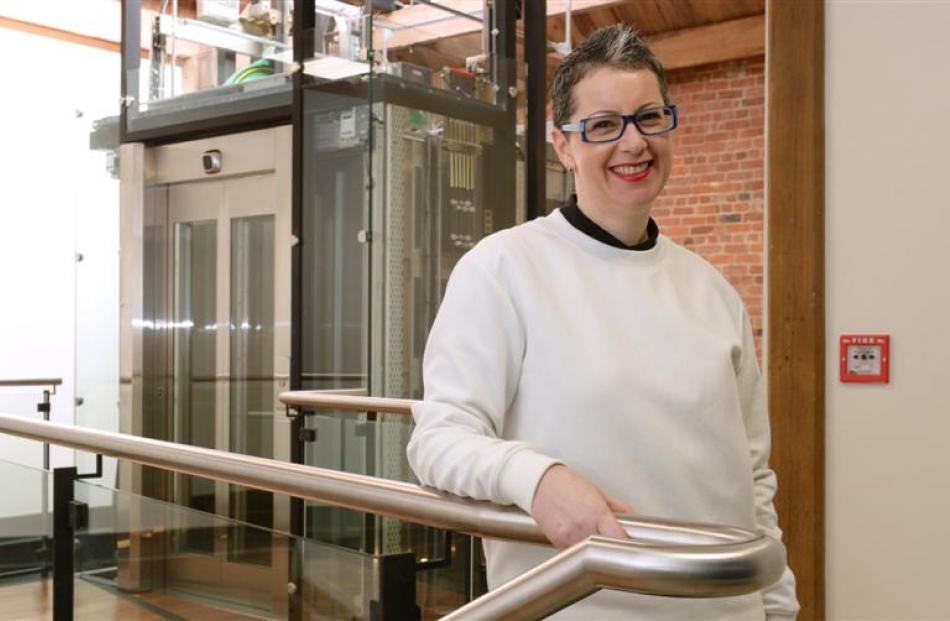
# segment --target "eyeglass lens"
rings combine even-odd
[[[593,141],[608,141],[617,139],[622,135],[625,125],[624,117],[620,115],[605,115],[586,120],[585,129],[588,140]],[[643,110],[635,115],[636,123],[639,127],[640,134],[648,135],[662,133],[672,128],[674,122],[672,113],[663,108],[656,108]]]

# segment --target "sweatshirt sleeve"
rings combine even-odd
[[[741,360],[737,375],[738,385],[753,471],[756,525],[760,532],[780,541],[782,537],[773,503],[777,485],[776,475],[769,467],[768,462],[770,450],[770,428],[766,408],[761,375],[756,358],[755,343],[749,317],[743,308],[742,315],[743,343]],[[795,589],[795,578],[788,565],[778,582],[761,592],[768,620],[792,620],[796,617],[799,607]]]
[[[424,399],[413,407],[415,427],[407,448],[409,464],[422,484],[459,495],[502,504],[515,504],[529,514],[535,490],[544,472],[558,461],[539,452],[524,443],[502,439],[505,417],[517,390],[526,344],[524,326],[508,292],[470,253],[462,258],[453,270],[443,300],[428,338],[423,361]]]

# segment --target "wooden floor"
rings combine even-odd
[[[88,620],[103,621],[118,620],[127,621],[178,621],[182,620],[219,621],[258,621],[267,617],[252,616],[209,606],[192,600],[164,595],[119,593],[112,589],[78,579],[74,582],[75,594],[74,618],[78,621]],[[0,586],[0,621],[47,621],[52,619],[52,579],[42,580],[38,577],[20,582]],[[434,621],[465,603],[460,594],[424,582],[419,584],[418,599],[424,621]],[[315,618],[330,619],[353,619],[352,611],[338,603],[332,595],[312,585],[308,592],[314,601],[304,602],[307,609]]]
[[[160,621],[172,619],[192,619],[204,621],[244,621],[259,618],[205,606],[199,603],[165,596],[118,594],[111,590],[80,580],[76,580],[74,616],[77,621],[85,619],[99,621],[117,620],[130,621]],[[52,581],[38,579],[0,587],[0,621],[46,621],[52,618]]]

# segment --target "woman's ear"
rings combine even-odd
[[[557,155],[563,166],[569,171],[574,171],[575,165],[571,151],[571,147],[568,140],[563,131],[557,128],[552,128],[551,132],[552,144]]]

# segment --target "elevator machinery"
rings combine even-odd
[[[404,455],[412,421],[387,415],[287,411],[276,398],[285,389],[354,390],[387,397],[422,398],[421,364],[426,338],[455,262],[484,236],[515,224],[515,141],[512,48],[499,56],[504,30],[513,27],[513,11],[506,0],[486,2],[465,20],[482,20],[480,47],[461,66],[425,67],[417,48],[384,49],[408,35],[395,5],[319,1],[272,3],[272,37],[220,31],[221,24],[171,15],[156,20],[148,93],[140,103],[126,99],[121,153],[122,221],[122,429],[141,435],[400,480],[413,480]],[[143,562],[120,573],[128,588],[146,588],[150,580],[169,581],[204,592],[223,582],[257,608],[278,610],[289,579],[310,567],[280,545],[280,529],[371,555],[416,554],[434,568],[452,565],[452,554],[472,562],[477,554],[438,531],[199,479],[125,466],[121,479],[135,491],[262,527],[214,527],[129,545],[163,547],[174,559],[158,570]],[[301,74],[291,90],[288,17],[305,5],[316,7],[313,57],[297,65]],[[202,45],[219,46],[213,54],[196,51],[195,62],[216,58],[215,72],[203,73],[206,88],[181,93],[187,37]],[[279,124],[280,110],[292,100],[294,113]],[[499,29],[502,8],[511,24]],[[449,12],[434,21],[460,18]]]

